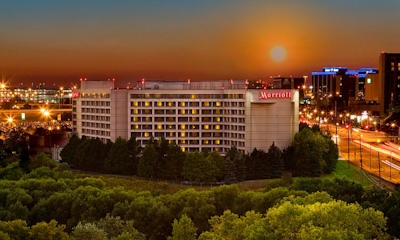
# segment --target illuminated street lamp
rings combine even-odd
[[[10,116],[7,120],[9,124],[10,123],[11,124],[13,122],[13,118],[11,117]]]

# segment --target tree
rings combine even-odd
[[[190,181],[203,182],[211,182],[216,180],[216,176],[218,173],[218,169],[215,163],[206,158],[204,158],[203,154],[196,151],[196,152],[192,153],[188,153],[187,152],[182,175],[188,180]]]
[[[89,223],[84,224],[80,223],[73,229],[72,235],[73,239],[76,240],[107,240],[107,236],[104,230],[100,229],[95,225],[97,224]]]
[[[223,178],[225,174],[225,159],[215,150],[206,156],[206,160],[217,167],[218,171],[216,178],[219,179],[223,179]]]
[[[124,233],[128,233],[133,239],[138,240],[146,240],[145,235],[136,230],[133,226],[133,222],[132,220],[128,221],[122,220],[119,216],[115,217],[111,216],[108,213],[105,218],[102,219],[96,224],[98,228],[103,230],[106,234],[108,238],[113,238],[119,236]]]
[[[313,203],[313,198],[306,201],[295,200],[306,203],[305,205],[294,203],[290,201],[286,201],[279,205],[269,209],[265,215],[258,214],[252,211],[246,213],[246,215],[241,217],[226,210],[222,216],[211,217],[210,223],[212,227],[210,231],[202,233],[199,238],[200,240],[211,239],[333,239],[390,239],[390,236],[385,232],[386,226],[386,221],[383,213],[372,209],[363,209],[359,204],[350,204],[340,201],[332,201],[324,203],[317,202]],[[327,196],[320,195],[318,198],[328,200]]]
[[[180,219],[179,222],[176,218],[172,224],[173,228],[172,233],[172,237],[169,237],[168,240],[196,240],[197,234],[197,229],[192,222],[192,220],[185,214],[183,214]]]
[[[135,175],[139,174],[138,173],[138,167],[140,156],[142,149],[140,144],[136,139],[135,137],[131,137],[127,142],[128,149],[129,151],[130,163],[132,163],[132,173]]]
[[[268,162],[271,166],[271,178],[280,178],[282,175],[284,168],[284,164],[282,156],[282,152],[280,150],[276,145],[275,147],[274,141],[268,150],[267,155]]]
[[[295,169],[294,173],[299,175],[308,176],[320,176],[326,164],[323,158],[323,156],[328,147],[325,140],[323,136],[317,133],[315,133],[308,128],[304,128],[304,129],[296,134],[293,141],[292,145],[294,149],[295,161]]]
[[[31,162],[28,167],[32,170],[42,167],[47,167],[52,168],[56,166],[56,162],[51,159],[50,156],[49,156],[43,152],[38,153],[36,156]]]
[[[138,168],[138,175],[142,177],[151,177],[155,176],[156,172],[157,156],[158,158],[157,152],[154,145],[152,144],[147,144],[143,151],[139,161]]]
[[[57,221],[53,220],[52,220],[48,223],[44,222],[38,223],[37,224],[32,226],[30,232],[29,230],[30,236],[31,238],[37,240],[65,240],[69,239],[68,234],[64,232],[65,226],[63,225],[58,225]]]
[[[339,155],[338,146],[332,140],[329,135],[324,135],[324,139],[325,139],[327,145],[327,149],[325,151],[323,155],[323,158],[326,164],[325,165],[324,171],[325,173],[329,173],[333,172],[336,168],[336,165],[338,161]]]
[[[105,168],[107,172],[117,174],[133,174],[134,168],[133,162],[131,157],[130,156],[130,152],[128,148],[127,141],[121,137],[118,137],[115,142],[112,146],[108,155],[108,157],[105,162]]]
[[[19,219],[12,221],[0,221],[0,232],[2,232],[8,234],[14,240],[22,240],[29,239],[29,228],[27,225],[26,221]]]
[[[75,164],[75,153],[77,149],[81,142],[81,140],[74,134],[70,139],[68,143],[63,149],[60,154],[61,157],[63,161],[71,164]]]

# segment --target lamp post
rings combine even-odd
[[[349,124],[347,124],[345,125],[348,131],[348,168],[350,168],[350,150],[349,145],[350,137],[349,132],[350,128]]]
[[[360,157],[361,171],[363,169],[362,164],[362,135],[360,135]]]

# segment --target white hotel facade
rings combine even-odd
[[[104,141],[110,140],[114,141],[118,136],[128,139],[133,136],[144,146],[151,136],[158,138],[164,137],[168,140],[181,146],[183,150],[187,152],[200,151],[205,148],[225,154],[232,146],[236,146],[241,152],[251,152],[254,148],[267,150],[273,142],[282,149],[290,144],[295,134],[298,130],[299,94],[297,90],[291,89],[247,89],[244,81],[237,82],[227,81],[177,82],[143,82],[133,89],[115,89],[112,81],[81,81],[81,88],[73,92],[73,132],[80,137],[99,138]]]

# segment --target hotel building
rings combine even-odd
[[[298,90],[290,89],[248,89],[245,81],[212,81],[188,82],[139,82],[135,88],[123,89],[114,88],[112,81],[81,81],[81,88],[73,92],[73,131],[80,137],[85,136],[91,138],[98,137],[104,141],[110,140],[114,141],[118,137],[128,138],[134,137],[144,146],[151,136],[158,138],[164,137],[169,141],[180,145],[186,152],[200,151],[205,148],[225,154],[232,146],[236,146],[241,152],[251,152],[254,148],[267,150],[273,142],[281,149],[289,145],[298,129],[299,95]]]

